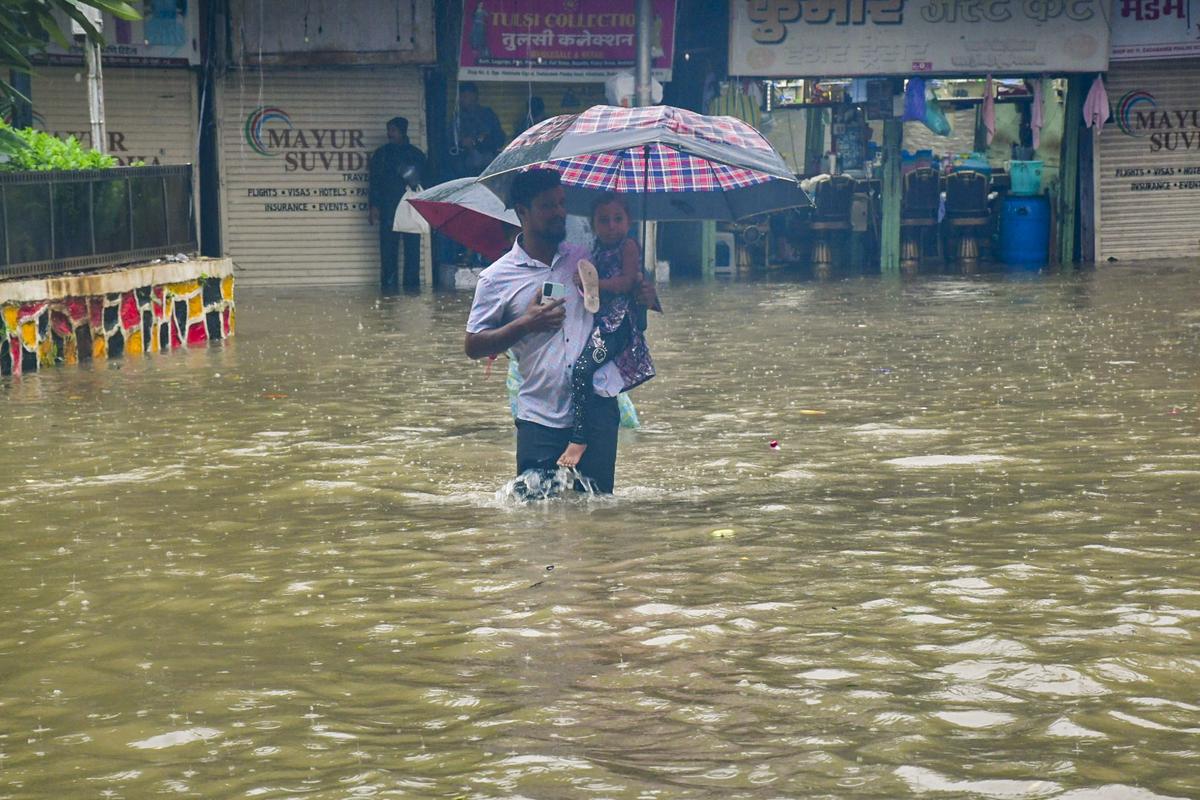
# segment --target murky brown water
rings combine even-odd
[[[512,471],[512,435],[500,371],[489,380],[460,354],[467,296],[426,296],[378,303],[371,295],[239,293],[239,335],[226,347],[3,380],[0,518],[0,798],[153,797],[895,798],[908,796],[1117,800],[1200,796],[1200,512],[1200,284],[1197,264],[1107,268],[1081,277],[672,287],[650,334],[661,376],[634,395],[646,427],[623,440],[616,499],[514,507],[494,498]]]

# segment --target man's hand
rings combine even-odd
[[[499,354],[510,348],[528,334],[559,330],[565,319],[564,299],[553,300],[545,305],[541,305],[542,293],[540,288],[536,291],[534,299],[524,314],[498,329],[466,334],[464,345],[464,350],[467,356],[474,359]]]
[[[373,226],[378,224],[380,215],[378,207],[373,206],[369,208],[369,224]]]
[[[543,306],[542,301],[542,291],[539,286],[532,302],[522,317],[522,329],[527,333],[534,333],[558,330],[562,325],[565,319],[564,298],[554,299]]]

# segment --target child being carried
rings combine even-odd
[[[631,221],[624,199],[614,194],[604,194],[593,207],[591,222],[595,240],[593,255],[595,264],[583,259],[579,262],[577,279],[584,294],[585,308],[594,314],[594,327],[572,371],[573,426],[568,446],[558,460],[560,466],[574,468],[586,450],[587,402],[592,391],[595,371],[610,361],[615,361],[624,383],[623,391],[628,391],[653,377],[655,373],[645,339],[635,322],[633,293],[641,281],[641,249],[629,236]]]

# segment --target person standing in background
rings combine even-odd
[[[480,105],[478,90],[474,83],[465,82],[459,85],[459,109],[453,120],[449,137],[451,148],[450,154],[456,177],[477,176],[494,159],[506,142],[505,134],[493,109]]]
[[[513,133],[514,139],[526,130],[538,124],[548,118],[545,112],[545,107],[544,100],[539,96],[531,96],[528,101],[526,113],[519,118],[514,125]]]
[[[369,161],[369,220],[371,225],[379,225],[380,263],[380,289],[383,294],[395,294],[400,288],[400,269],[398,261],[403,244],[403,289],[420,289],[420,236],[412,233],[397,233],[392,229],[397,207],[408,189],[425,184],[426,156],[420,149],[411,144],[407,136],[408,120],[403,117],[393,117],[387,124],[387,143],[376,150]]]

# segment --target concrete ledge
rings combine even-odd
[[[0,303],[25,303],[67,297],[82,297],[129,292],[141,287],[185,282],[202,278],[223,278],[233,274],[233,261],[227,258],[215,259],[201,259],[176,263],[169,262],[132,265],[83,274],[0,281]]]
[[[206,260],[136,264],[97,273],[0,282],[0,375],[27,375],[52,365],[168,352],[174,349],[203,346],[229,338],[235,332],[233,263],[227,259]]]

